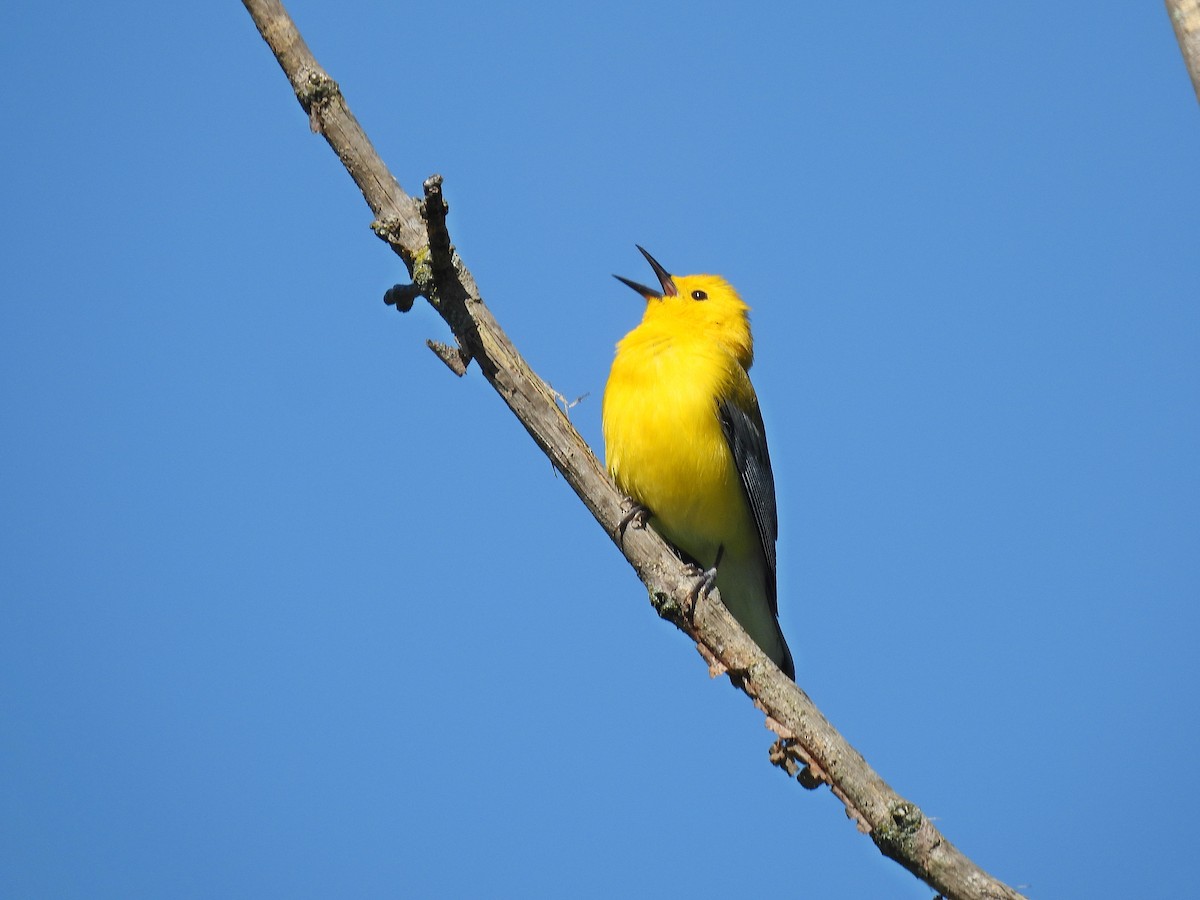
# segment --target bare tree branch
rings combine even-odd
[[[1200,0],[1166,0],[1166,7],[1190,77],[1197,99],[1200,100]]]
[[[394,287],[384,299],[405,311],[419,294],[426,297],[448,324],[459,346],[430,345],[460,375],[472,359],[617,545],[647,587],[656,610],[693,638],[714,671],[726,671],[767,717],[767,724],[778,736],[769,759],[812,789],[824,781],[881,851],[947,897],[957,900],[1018,900],[1022,896],[983,871],[942,836],[916,805],[897,795],[829,723],[803,691],[781,673],[744,632],[714,593],[698,592],[699,572],[683,563],[653,530],[637,525],[621,528],[630,506],[555,401],[555,394],[527,365],[482,302],[477,286],[450,242],[440,175],[427,179],[420,202],[405,193],[386,168],[345,103],[338,86],[317,63],[279,0],[242,0],[288,78],[315,131],[323,135],[360,188],[376,217],[371,227],[404,260],[414,284]]]

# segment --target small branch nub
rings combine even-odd
[[[421,213],[426,223],[432,267],[435,273],[442,272],[453,268],[453,250],[446,224],[448,205],[443,197],[442,186],[443,180],[441,175],[435,173],[423,182],[424,199],[421,205]]]
[[[454,373],[460,377],[464,376],[471,358],[469,354],[460,347],[450,345],[437,341],[427,339],[426,344]]]
[[[384,304],[395,306],[398,312],[405,313],[411,310],[417,297],[421,295],[421,289],[415,284],[395,284],[384,293]]]

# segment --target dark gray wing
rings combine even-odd
[[[773,615],[778,615],[776,581],[776,543],[778,535],[778,519],[773,475],[769,457],[762,417],[756,400],[749,411],[727,400],[719,400],[718,415],[726,441],[732,453],[749,506],[756,524],[766,564],[767,589]]]

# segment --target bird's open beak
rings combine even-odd
[[[677,296],[677,289],[672,277],[646,250],[639,245],[635,245],[652,267],[660,282],[662,290],[658,291],[618,275],[614,275],[615,278],[625,284],[648,300],[653,299],[661,300],[665,296]]]

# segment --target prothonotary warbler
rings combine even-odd
[[[754,357],[747,307],[729,282],[715,275],[671,276],[651,255],[638,247],[657,275],[661,291],[615,275],[647,300],[642,323],[618,343],[603,401],[603,429],[608,470],[618,487],[650,513],[649,523],[691,561],[707,571],[715,570],[715,584],[725,605],[756,643],[793,680],[794,662],[777,620],[776,553],[778,522],[773,477],[758,400],[748,374]]]

